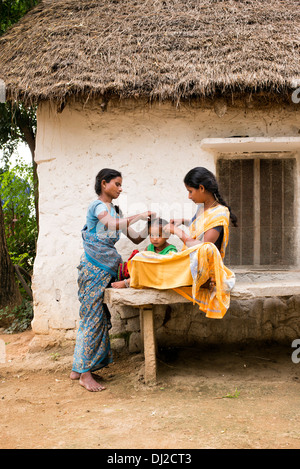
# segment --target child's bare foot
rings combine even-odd
[[[111,283],[112,288],[126,288],[125,281],[123,280],[121,281],[119,281]]]
[[[89,391],[90,392],[98,392],[106,389],[106,388],[97,382],[93,377],[91,372],[85,372],[87,373],[83,373],[80,375],[79,384]]]
[[[123,279],[125,280],[114,282],[110,285],[114,288],[126,288],[130,287],[130,279]]]

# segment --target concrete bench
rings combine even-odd
[[[156,384],[156,343],[154,323],[153,305],[170,305],[174,304],[191,303],[173,290],[141,289],[116,289],[110,288],[105,290],[104,301],[105,303],[112,306],[131,306],[139,309],[140,315],[140,326],[143,343],[145,362],[145,384]],[[296,295],[300,295],[300,272],[286,273],[274,273],[266,275],[261,272],[243,274],[241,271],[237,280],[236,285],[231,293],[231,298],[239,300],[272,297],[282,297]]]

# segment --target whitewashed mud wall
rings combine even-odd
[[[68,338],[74,338],[78,323],[79,303],[77,297],[77,268],[82,250],[80,231],[84,224],[88,204],[95,198],[94,181],[97,172],[104,167],[115,168],[123,173],[123,193],[118,202],[125,215],[149,209],[159,211],[161,216],[191,216],[195,207],[188,201],[187,193],[182,181],[187,171],[196,166],[204,166],[215,172],[215,155],[201,150],[201,140],[205,138],[240,136],[299,136],[300,122],[299,112],[283,109],[261,111],[229,108],[223,117],[219,118],[213,110],[183,106],[178,109],[169,104],[157,104],[151,107],[134,102],[110,104],[104,113],[99,104],[75,104],[66,106],[62,113],[57,113],[56,108],[47,103],[39,106],[36,158],[38,168],[40,199],[40,228],[34,272],[33,286],[34,298],[34,319],[32,325],[36,334],[62,335]],[[123,237],[116,246],[125,260],[136,246]],[[122,331],[138,327],[136,319],[127,325]],[[119,316],[114,318],[116,334],[120,327]],[[299,163],[297,176],[299,182]]]

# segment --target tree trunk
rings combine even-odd
[[[35,208],[36,216],[36,221],[38,230],[39,232],[39,195],[38,180],[37,169],[37,165],[34,158],[35,158],[35,140],[34,136],[32,140],[29,140],[31,139],[26,140],[29,146],[31,152],[32,160],[33,175],[34,193]]]
[[[35,151],[36,143],[35,136],[29,114],[27,113],[21,112],[19,108],[16,108],[15,112],[15,116],[16,122],[21,131],[24,135],[25,141],[28,145],[31,152],[32,160],[33,173],[34,195],[36,216],[36,220],[38,229],[39,229],[39,195],[38,182],[37,169],[37,165],[34,158],[35,156]]]
[[[0,308],[3,308],[7,306],[13,307],[20,304],[22,300],[20,292],[15,278],[14,267],[9,256],[7,249],[5,234],[4,221],[4,217],[2,208],[1,197],[0,198]]]

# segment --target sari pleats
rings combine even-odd
[[[104,290],[108,285],[112,277],[110,273],[94,265],[86,259],[85,254],[83,254],[78,269],[78,296],[80,303],[80,321],[77,333],[72,370],[81,373],[89,371],[95,371],[106,366],[113,361],[108,331],[111,327],[109,310],[103,303]]]

